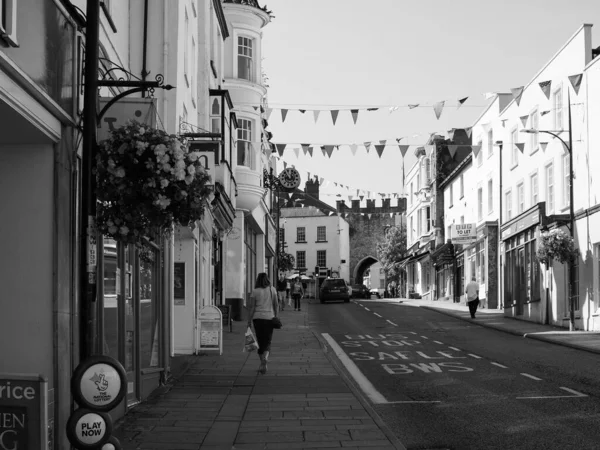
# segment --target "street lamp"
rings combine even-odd
[[[272,214],[273,212],[273,193],[275,190],[276,203],[275,207],[276,219],[276,245],[274,263],[274,272],[273,276],[277,279],[279,278],[279,260],[278,262],[280,251],[280,217],[281,213],[280,198],[280,190],[282,187],[281,183],[278,177],[274,175],[274,171],[272,167],[268,173],[266,169],[263,169],[263,180],[265,188],[270,191],[270,206]]]
[[[570,234],[572,239],[574,240],[574,227],[575,223],[574,210],[574,196],[573,181],[574,177],[573,170],[573,158],[572,135],[570,90],[568,93],[568,144],[557,134],[562,131],[555,131],[531,129],[524,129],[520,131],[524,133],[535,134],[543,133],[551,135],[561,141],[561,142],[569,152],[569,184],[570,206],[569,216],[570,222]],[[570,300],[569,302],[570,316],[569,331],[575,331],[575,317],[573,293],[574,275],[574,269],[571,261],[570,265],[569,282],[569,289]]]

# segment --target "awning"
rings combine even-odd
[[[431,255],[433,262],[435,266],[440,266],[445,264],[449,264],[453,263],[455,259],[454,246],[451,242],[447,242],[434,251]]]

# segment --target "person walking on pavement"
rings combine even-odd
[[[287,283],[283,274],[284,273],[281,273],[277,282],[276,286],[280,310],[283,311],[285,306],[286,297]]]
[[[267,366],[271,344],[274,329],[272,319],[278,315],[279,310],[277,293],[275,289],[271,284],[269,279],[266,273],[259,273],[256,280],[255,287],[251,294],[249,302],[248,327],[253,324],[257,342],[259,347],[257,352],[261,362],[259,368],[259,372],[263,374],[267,373]]]
[[[476,281],[476,277],[472,277],[472,281],[467,284],[466,288],[465,293],[467,297],[467,301],[471,318],[475,318],[475,314],[477,310],[479,303],[479,296],[478,298],[479,290],[479,285]]]
[[[297,277],[294,282],[292,286],[292,297],[294,301],[294,311],[301,311],[301,300],[304,296],[305,292],[299,277]]]

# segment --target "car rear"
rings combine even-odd
[[[327,301],[340,301],[349,302],[350,295],[348,286],[343,279],[337,279],[328,279],[324,280],[321,286],[320,291],[320,302],[324,303]]]

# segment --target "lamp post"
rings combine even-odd
[[[502,219],[503,203],[502,205],[503,187],[503,161],[502,157],[503,145],[503,140],[499,140],[494,143],[499,147],[499,187],[498,222],[498,249],[497,254],[499,272],[498,293],[498,309],[504,309],[504,300],[503,296],[504,292],[504,272],[502,268],[502,240],[501,235]]]
[[[568,143],[557,134],[562,131],[555,131],[531,129],[523,129],[521,132],[533,134],[545,133],[557,138],[567,149],[569,153],[569,185],[570,207],[569,213],[570,225],[570,235],[573,240],[575,236],[574,229],[575,222],[574,211],[574,196],[573,181],[574,177],[573,170],[573,158],[572,135],[571,108],[570,95],[570,91],[568,91]],[[569,330],[574,332],[575,328],[575,317],[573,293],[574,277],[574,270],[572,262],[570,262],[569,279],[569,313],[570,317]]]
[[[274,171],[271,166],[269,173],[265,168],[263,171],[263,180],[265,188],[269,189],[270,193],[270,200],[271,210],[273,210],[273,191],[275,191],[276,201],[275,209],[276,217],[275,219],[276,223],[276,245],[274,263],[274,272],[273,276],[277,279],[280,277],[278,272],[279,268],[280,242],[280,193],[281,183],[278,177],[274,175]]]

